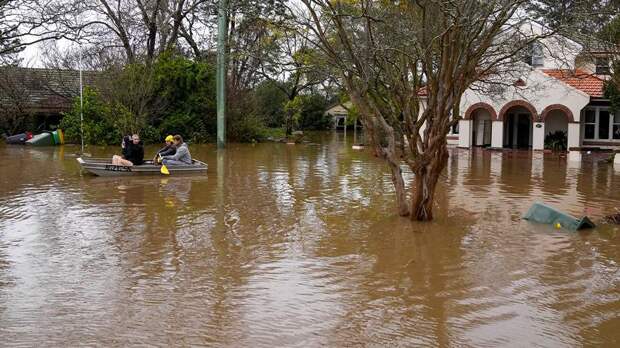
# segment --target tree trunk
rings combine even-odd
[[[401,216],[407,216],[410,214],[409,205],[407,199],[407,195],[401,169],[399,163],[395,163],[389,160],[388,159],[388,163],[391,171],[391,177],[395,190],[398,213]]]
[[[415,177],[414,180],[414,189],[412,197],[411,212],[410,216],[412,220],[425,221],[429,221],[433,219],[433,209],[434,197],[437,183],[440,176],[447,163],[449,157],[446,144],[441,144],[438,148],[433,151],[434,155],[428,164],[420,167],[414,170]]]

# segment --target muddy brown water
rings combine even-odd
[[[494,152],[451,149],[451,156],[437,195],[436,222],[414,223],[394,215],[393,192],[386,167],[366,151],[353,151],[340,133],[316,134],[315,144],[293,145],[278,144],[232,145],[219,156],[213,146],[191,146],[193,155],[209,163],[207,177],[99,178],[81,174],[73,154],[78,147],[48,148],[0,146],[0,346],[48,346],[205,345],[238,347],[391,346],[551,347],[618,346],[620,339],[620,228],[602,224],[593,230],[575,233],[522,221],[521,217],[533,201],[543,201],[576,215],[587,214],[597,222],[620,206],[620,172],[598,161],[600,156],[585,156],[580,169],[555,156],[526,152]],[[112,156],[116,148],[90,148],[94,156]]]

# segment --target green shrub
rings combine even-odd
[[[552,133],[548,133],[545,137],[544,143],[546,149],[550,149],[556,151],[565,151],[567,148],[567,133],[563,131],[557,131]]]
[[[293,128],[305,130],[323,130],[328,129],[331,125],[331,118],[325,114],[327,107],[327,101],[323,96],[316,94],[309,95],[299,95],[293,100],[286,103],[284,110],[291,113]]]
[[[83,118],[84,142],[90,144],[101,145],[119,143],[123,133],[113,124],[115,118],[109,105],[103,102],[96,91],[86,86],[83,92]],[[70,143],[81,143],[80,98],[76,97],[73,102],[71,110],[63,115],[59,128],[63,129],[66,141]]]
[[[217,124],[216,115],[215,70],[213,65],[205,61],[196,61],[171,53],[163,53],[149,66],[143,63],[133,63],[116,70],[109,70],[98,91],[88,88],[84,91],[84,141],[90,144],[119,144],[123,134],[138,132],[145,143],[160,143],[167,134],[180,134],[190,142],[215,142]],[[229,98],[227,114],[227,137],[229,141],[246,142],[262,141],[272,133],[266,128],[282,127],[286,123],[291,131],[295,128],[306,130],[329,128],[330,118],[325,116],[326,99],[319,95],[302,95],[289,102],[277,82],[262,82],[253,90],[236,91]],[[71,111],[65,113],[60,126],[65,131],[68,142],[80,142],[80,115],[79,98],[75,98]]]
[[[167,53],[160,56],[155,63],[153,76],[156,96],[162,100],[166,107],[160,115],[153,115],[151,123],[161,131],[161,135],[170,134],[181,134],[186,138],[198,142],[210,141],[215,139],[216,127],[215,69],[211,65],[205,62],[197,62]]]
[[[267,137],[268,132],[263,122],[262,118],[253,113],[245,114],[242,112],[233,110],[229,113],[227,123],[228,140],[239,142],[255,142],[263,140]]]
[[[258,85],[253,92],[254,106],[254,112],[259,116],[263,118],[265,126],[270,128],[281,127],[285,121],[285,115],[284,106],[288,100],[287,96],[279,86],[279,82],[269,81],[265,81]]]

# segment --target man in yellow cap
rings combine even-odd
[[[172,135],[168,135],[165,139],[165,146],[156,153],[154,160],[154,162],[157,162],[161,157],[170,155],[174,155],[176,152],[176,148],[174,144],[174,140]]]

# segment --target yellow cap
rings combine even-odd
[[[167,142],[171,142],[173,141],[173,137],[172,135],[168,135],[167,137],[166,135],[165,141]]]

